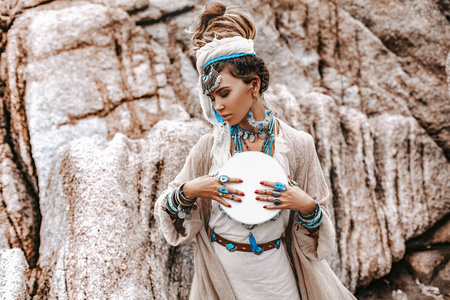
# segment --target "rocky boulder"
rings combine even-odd
[[[17,299],[26,300],[31,299],[27,289],[28,278],[27,275],[29,268],[23,252],[17,248],[6,250],[0,250],[0,294],[2,299]]]

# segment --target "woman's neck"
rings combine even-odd
[[[254,102],[252,106],[251,111],[253,115],[253,118],[257,121],[262,121],[266,118],[265,108],[261,99],[258,99],[260,100]],[[246,116],[242,121],[238,124],[241,128],[250,132],[254,132],[258,130],[255,128],[248,123],[247,118]]]

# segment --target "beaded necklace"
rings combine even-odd
[[[260,151],[269,155],[272,156],[274,135],[274,130],[275,118],[272,116],[270,116],[270,120],[267,127],[262,126],[259,130],[255,132],[251,132],[246,130],[242,128],[238,125],[231,126],[231,135],[235,148],[235,152],[244,152],[243,146],[245,146],[249,152],[251,150],[246,142],[247,138],[249,142],[253,143],[256,139],[255,134],[261,139],[265,139],[263,145]]]

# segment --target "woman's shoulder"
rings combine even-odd
[[[197,150],[205,153],[209,151],[210,151],[214,141],[214,137],[212,133],[211,132],[203,135],[199,138],[195,146],[193,147]]]
[[[200,137],[197,143],[202,146],[212,146],[214,139],[213,133],[211,132],[205,134]]]
[[[281,126],[280,126],[285,136],[285,139],[289,140],[298,147],[304,148],[306,146],[314,145],[314,139],[311,134],[302,130],[299,130],[292,127],[286,123],[280,120],[278,120]]]

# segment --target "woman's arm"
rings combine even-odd
[[[242,191],[236,189],[233,193],[223,194],[218,190],[224,187],[219,181],[219,177],[212,177],[207,174],[211,164],[211,159],[209,155],[213,139],[212,135],[203,136],[191,150],[181,171],[160,196],[156,202],[155,209],[155,216],[157,221],[160,225],[164,236],[170,245],[176,245],[191,240],[199,231],[203,225],[204,220],[201,212],[202,208],[206,208],[211,200],[217,201],[223,205],[231,207],[232,206],[223,199],[230,199],[236,202],[242,202],[240,196],[244,195]],[[192,218],[178,218],[177,212],[180,208],[188,210]],[[235,183],[243,182],[238,178],[232,178],[228,177],[226,182]],[[193,200],[184,200],[181,191],[182,189],[185,197]],[[191,209],[198,205],[198,209]],[[181,207],[177,207],[180,203]]]
[[[166,196],[173,190],[177,188],[182,184],[197,177],[204,175],[208,172],[209,166],[209,150],[208,143],[212,143],[212,136],[209,134],[201,137],[191,150],[180,173],[175,178],[161,194],[156,201],[154,213],[157,222],[161,228],[164,236],[168,243],[175,246],[193,239],[200,229],[203,223],[200,217],[199,210],[191,210],[192,217],[190,220],[186,220],[177,218],[172,218],[170,214],[166,211]]]
[[[322,212],[323,219],[318,231],[314,233],[310,233],[305,227],[299,224],[294,219],[294,223],[292,227],[292,234],[296,235],[297,244],[306,257],[315,260],[322,260],[331,254],[335,245],[335,230],[330,218],[330,215],[327,209],[327,203],[332,196],[325,180],[319,159],[317,154],[313,137],[309,134],[305,132],[299,132],[298,137],[297,144],[304,144],[296,149],[302,150],[305,161],[305,167],[298,167],[296,174],[294,174],[294,180],[302,184],[304,190],[309,196],[320,204]]]

